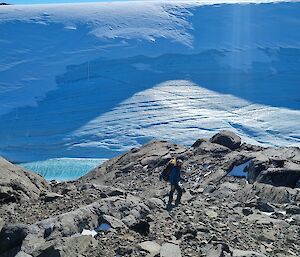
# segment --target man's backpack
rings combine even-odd
[[[170,160],[166,167],[163,170],[160,176],[160,178],[161,178],[165,181],[167,181],[165,182],[169,181],[170,174],[172,169],[172,167],[176,166],[176,159],[171,159],[173,160]]]

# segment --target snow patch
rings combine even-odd
[[[98,233],[94,230],[89,230],[83,229],[82,233],[80,234],[83,235],[89,235],[93,237],[95,237]]]
[[[237,166],[234,166],[232,170],[230,171],[228,175],[236,177],[245,177],[247,176],[247,172],[246,174],[245,170],[248,166],[250,164],[251,160],[250,160],[246,162]]]

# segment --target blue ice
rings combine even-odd
[[[87,173],[92,169],[103,163],[106,159],[98,159],[76,158],[54,158],[56,159],[51,159],[26,163],[21,163],[20,166],[37,173],[44,177],[47,180],[68,181],[77,179]]]
[[[247,173],[245,172],[245,168],[248,166],[251,161],[252,160],[250,160],[246,162],[237,166],[234,166],[234,167],[229,173],[230,176],[239,177],[246,177]]]

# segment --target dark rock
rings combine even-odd
[[[49,224],[49,226],[47,227],[45,227],[44,233],[44,237],[45,239],[50,236],[52,232],[53,232],[55,227],[54,228],[54,224]]]
[[[177,240],[181,238],[184,235],[188,234],[192,236],[192,238],[195,238],[197,235],[197,229],[195,229],[191,227],[188,227],[181,229],[176,232],[175,235],[175,236]]]
[[[214,135],[210,140],[210,142],[225,146],[232,150],[234,150],[240,147],[241,143],[241,138],[232,132],[230,131],[222,131]]]
[[[258,152],[252,153],[253,160],[251,162],[248,166],[246,170],[248,174],[247,178],[250,183],[258,182],[263,183],[270,184],[276,186],[282,186],[294,188],[298,185],[300,178],[300,167],[299,163],[300,157],[300,148],[288,147],[286,148],[265,148]]]
[[[203,142],[207,142],[207,139],[199,139],[190,147],[196,148],[200,146]]]
[[[150,226],[148,222],[144,221],[140,221],[140,222],[129,228],[140,234],[144,236],[148,235],[150,232]]]
[[[127,256],[132,254],[133,250],[133,248],[129,246],[119,246],[116,251],[117,254],[123,256]]]
[[[286,213],[289,214],[300,214],[300,207],[295,205],[289,205],[284,209],[286,209]]]
[[[15,224],[13,225],[5,225],[2,229],[0,233],[0,253],[3,253],[16,247],[21,246],[22,243],[25,237],[27,236],[28,232],[28,228],[26,225],[20,224]]]
[[[253,210],[249,207],[244,208],[242,209],[242,213],[246,216],[253,214]]]
[[[48,192],[42,195],[42,199],[46,202],[50,202],[56,200],[58,198],[64,197],[61,195],[56,193],[50,192]]]
[[[262,171],[267,169],[268,165],[268,159],[266,158],[254,158],[256,159],[252,159],[245,169],[245,170],[247,173],[247,179],[249,182],[250,183],[254,183],[259,175]]]
[[[276,186],[284,186],[288,187],[295,188],[300,178],[300,165],[292,165],[297,167],[293,168],[295,169],[283,168],[267,168],[269,169],[263,171],[257,176],[256,181],[262,183],[270,184]]]
[[[263,212],[274,212],[274,208],[268,203],[265,202],[257,201],[256,206],[257,209]]]

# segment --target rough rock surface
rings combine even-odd
[[[46,189],[52,193],[40,193],[25,201],[7,202],[0,204],[0,257],[15,256],[21,257],[40,256],[112,256],[153,256],[252,257],[300,257],[300,190],[297,174],[300,161],[299,148],[290,147],[284,148],[265,148],[242,143],[236,150],[207,139],[199,139],[189,148],[162,141],[154,141],[104,163],[79,180],[60,183],[51,183]],[[183,182],[184,192],[181,205],[166,208],[169,186],[159,180],[159,175],[167,162],[174,156],[183,158]],[[247,179],[227,176],[234,167],[249,161]],[[282,176],[279,184],[273,179],[259,180],[267,172],[274,169]]]
[[[211,138],[210,141],[213,143],[219,144],[229,148],[232,150],[234,150],[240,147],[241,143],[241,138],[232,132],[230,131],[222,131],[218,133]]]
[[[49,190],[49,186],[47,182],[40,176],[34,173],[25,170],[19,167],[12,164],[1,157],[0,158],[0,203],[14,202],[27,200],[32,199],[38,199],[41,193],[41,192],[45,192]]]

